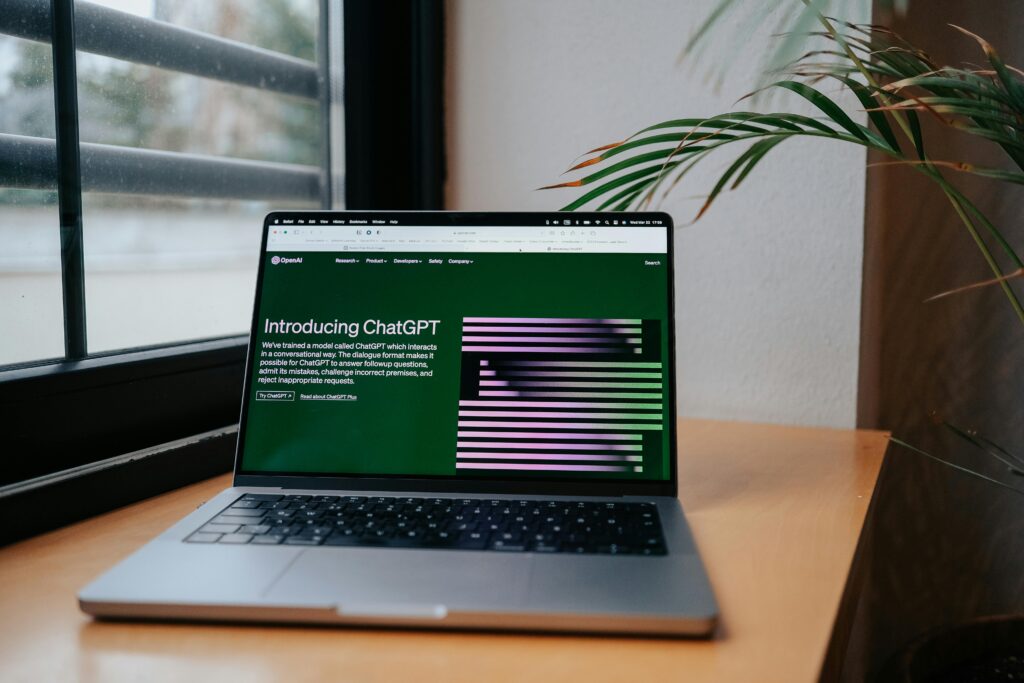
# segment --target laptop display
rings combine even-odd
[[[240,442],[239,474],[293,474],[384,477],[581,480],[669,480],[673,438],[670,225],[664,214],[480,214],[325,213],[273,213],[266,219]]]

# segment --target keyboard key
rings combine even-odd
[[[215,543],[221,538],[221,534],[217,533],[195,532],[185,539],[186,542],[195,543]]]
[[[488,533],[478,532],[463,532],[457,539],[456,546],[463,549],[482,549],[487,547],[488,537]]]
[[[284,543],[288,545],[307,545],[311,546],[315,545],[319,545],[323,543],[326,537],[321,536],[293,536],[291,537],[285,538]]]
[[[203,526],[200,530],[201,532],[218,534],[231,533],[237,532],[240,526],[236,524],[230,524],[210,523]]]
[[[211,523],[233,525],[240,525],[256,523],[260,522],[259,518],[234,516],[229,514],[221,514],[211,520]],[[226,513],[230,511],[225,511]]]
[[[489,548],[493,550],[512,551],[524,551],[527,547],[521,543],[511,543],[501,540],[492,542]]]
[[[233,516],[246,517],[262,517],[265,511],[258,509],[243,509],[231,507],[224,511],[224,514]]]
[[[272,502],[281,500],[283,497],[282,495],[264,494],[245,494],[241,500],[245,501],[249,501]]]
[[[257,535],[266,534],[271,528],[269,525],[261,524],[259,525],[247,525],[240,528],[240,533],[244,533]]]
[[[266,534],[254,536],[250,544],[262,544],[273,545],[282,543],[285,537],[280,534]]]
[[[218,542],[220,543],[239,544],[244,544],[249,542],[254,537],[250,534],[238,533],[232,533],[230,534],[226,534],[221,537]]]
[[[342,534],[334,533],[325,539],[323,545],[330,546],[357,546],[362,544],[361,538],[355,534]]]

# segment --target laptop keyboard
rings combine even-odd
[[[665,555],[666,550],[657,509],[654,503],[590,502],[308,495],[245,494],[184,540],[193,543],[382,547],[633,555]]]

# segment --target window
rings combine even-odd
[[[0,518],[21,520],[0,533],[0,544],[229,469],[233,457],[261,220],[270,209],[314,208],[406,209],[443,207],[443,1],[420,0],[392,3],[355,0],[5,0],[0,20],[0,418],[6,458],[0,472]],[[47,511],[34,517],[15,514],[26,507]]]
[[[333,140],[342,134],[329,76],[338,72],[342,53],[328,49],[331,2],[316,0],[106,0],[74,2],[76,51],[60,67],[69,89],[65,107],[71,120],[58,137],[53,113],[54,85],[47,6],[40,1],[14,0],[0,22],[0,102],[0,154],[21,161],[0,178],[0,206],[13,220],[4,222],[9,253],[0,264],[0,316],[17,322],[21,333],[0,338],[0,365],[65,356],[74,358],[121,349],[242,333],[247,329],[260,219],[270,208],[312,208],[338,206],[342,155],[331,155]],[[64,148],[78,146],[80,191],[60,186],[53,166],[57,137]],[[58,230],[52,229],[61,193],[67,221],[80,224],[82,256],[61,250]],[[76,123],[80,145],[72,138]]]
[[[6,329],[18,332],[1,335],[0,344],[0,365],[63,355],[63,321],[59,272],[60,238],[55,169],[21,169],[19,151],[26,154],[31,140],[52,140],[55,136],[52,59],[49,45],[0,34],[0,212],[4,218],[0,222],[0,314]],[[34,175],[22,181],[15,180],[20,173]]]

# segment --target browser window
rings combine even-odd
[[[669,476],[670,276],[665,225],[563,224],[505,226],[399,225],[398,221],[323,218],[269,224],[258,300],[241,469],[247,473],[438,477],[667,480]]]

